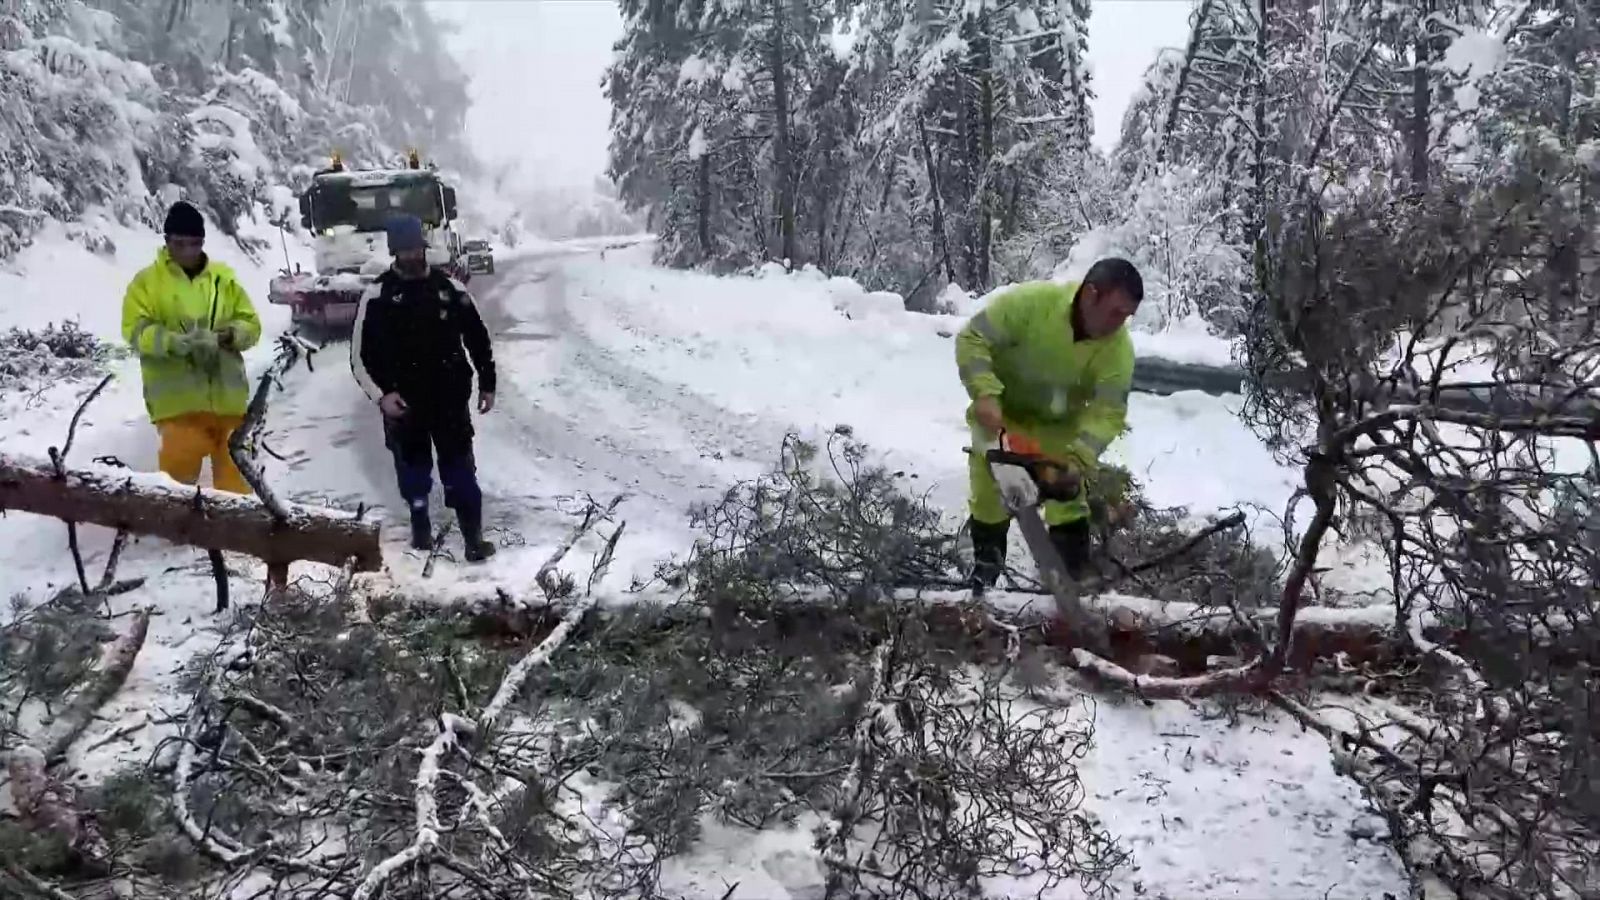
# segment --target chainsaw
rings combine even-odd
[[[1078,598],[1078,588],[1057,551],[1039,511],[1039,506],[1046,501],[1068,502],[1078,499],[1083,490],[1083,479],[1074,468],[1047,456],[1037,442],[1025,435],[1007,431],[1001,433],[997,445],[986,449],[984,457],[1007,509],[1016,521],[1039,571],[1041,582],[1055,600],[1061,619],[1088,648],[1103,652],[1109,639],[1106,624],[1088,612]]]
[[[1024,435],[1006,431],[1001,434],[998,446],[988,449],[985,457],[992,474],[996,466],[1012,466],[1025,472],[1034,490],[1032,499],[1026,496],[1016,498],[1022,501],[1020,505],[1034,505],[1047,501],[1069,502],[1077,498],[1082,490],[1082,479],[1074,469],[1045,455],[1038,442]],[[1006,479],[1015,485],[1015,479]]]

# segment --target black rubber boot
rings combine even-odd
[[[482,539],[482,508],[474,505],[457,508],[458,524],[460,528],[464,544],[464,556],[467,562],[482,562],[494,555],[497,549],[493,543]]]
[[[1053,526],[1049,530],[1051,542],[1059,556],[1069,576],[1076,581],[1082,581],[1084,577],[1092,572],[1091,557],[1091,537],[1090,524],[1087,518],[1079,521]]]
[[[430,551],[433,546],[433,537],[428,509],[425,506],[421,508],[414,508],[410,511],[411,529],[411,548],[421,551]]]
[[[979,594],[994,586],[1004,572],[1010,524],[1009,520],[998,523],[985,523],[969,518],[968,526],[973,548],[974,564],[970,579],[971,590]]]

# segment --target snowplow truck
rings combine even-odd
[[[289,306],[294,323],[339,332],[353,327],[361,297],[369,284],[390,265],[385,225],[393,215],[408,213],[421,219],[428,242],[427,259],[465,282],[461,239],[453,226],[456,219],[456,190],[443,183],[436,170],[422,167],[413,152],[406,168],[348,170],[335,155],[331,166],[316,173],[309,188],[298,198],[302,225],[312,232],[315,272],[283,272],[269,283],[268,302]]]

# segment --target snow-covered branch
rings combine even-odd
[[[381,891],[390,878],[411,865],[427,864],[438,851],[439,836],[442,829],[439,819],[436,793],[444,757],[457,747],[455,724],[458,720],[451,716],[441,716],[439,722],[439,733],[422,752],[416,777],[414,795],[415,837],[405,848],[383,860],[369,870],[352,895],[353,900],[370,900]]]
[[[883,641],[874,650],[866,679],[866,692],[853,729],[853,753],[850,765],[837,790],[838,798],[834,815],[818,835],[817,844],[825,863],[834,871],[830,876],[830,882],[838,878],[838,873],[851,865],[847,855],[848,841],[861,815],[863,798],[876,758],[873,736],[874,729],[879,726],[884,708],[883,698],[889,687],[890,667],[894,652],[894,641]]]
[[[1266,670],[1265,661],[1259,658],[1244,665],[1210,672],[1192,677],[1168,677],[1136,674],[1112,662],[1083,649],[1073,649],[1072,660],[1078,668],[1105,683],[1149,699],[1199,698],[1224,693],[1250,692],[1263,683]]]
[[[560,594],[560,588],[554,577],[557,567],[582,537],[601,521],[609,519],[613,512],[626,498],[626,494],[618,494],[604,508],[592,503],[586,506],[581,519],[554,549],[549,557],[536,573],[535,582],[547,598],[554,599]]]
[[[595,606],[596,598],[591,590],[569,610],[548,636],[514,665],[505,675],[490,702],[478,717],[477,722],[484,733],[491,733],[505,710],[521,691],[525,682],[534,669],[546,663],[552,655],[560,649],[569,635]],[[612,534],[595,566],[596,572],[603,572],[610,562],[622,531],[621,525]],[[541,575],[546,574],[549,569],[540,569]]]
[[[52,722],[46,743],[46,756],[52,765],[62,761],[102,707],[120,690],[127,679],[147,638],[151,616],[151,610],[141,609],[134,614],[132,624],[125,633],[119,635],[104,651],[92,683],[80,690],[67,707]]]
[[[412,839],[405,847],[385,858],[367,872],[353,894],[354,900],[372,900],[394,876],[410,867],[435,862],[470,879],[470,867],[440,850],[439,790],[447,757],[458,750],[469,759],[481,749],[492,759],[486,766],[492,771],[497,727],[535,669],[545,666],[596,604],[592,588],[610,564],[626,523],[620,523],[607,540],[594,565],[589,588],[548,635],[505,671],[490,701],[471,721],[454,713],[442,712],[436,717],[437,734],[422,752],[413,795],[414,819]],[[538,571],[535,580],[553,601],[559,597],[554,573],[560,561],[595,523],[609,516],[623,499],[620,495],[604,509],[590,503],[577,527]],[[466,776],[453,777],[468,793],[468,804],[462,811],[463,823],[474,808],[493,841],[504,843],[504,838],[487,817],[487,793]],[[513,867],[525,878],[531,877],[525,866]]]
[[[302,358],[309,368],[316,349],[294,334],[285,334],[278,338],[278,349],[272,365],[261,375],[241,423],[230,435],[228,445],[229,454],[242,475],[262,504],[280,524],[290,521],[291,513],[268,484],[256,453],[264,427],[272,389]]]

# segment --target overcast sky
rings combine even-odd
[[[473,83],[467,126],[478,153],[488,160],[516,162],[523,183],[583,187],[605,172],[609,108],[599,88],[602,74],[612,57],[612,45],[620,31],[620,18],[614,0],[434,0],[430,5],[460,23],[461,31],[456,40]],[[1092,0],[1089,54],[1097,96],[1093,105],[1097,143],[1107,148],[1116,140],[1126,103],[1160,48],[1183,46],[1192,0]]]

